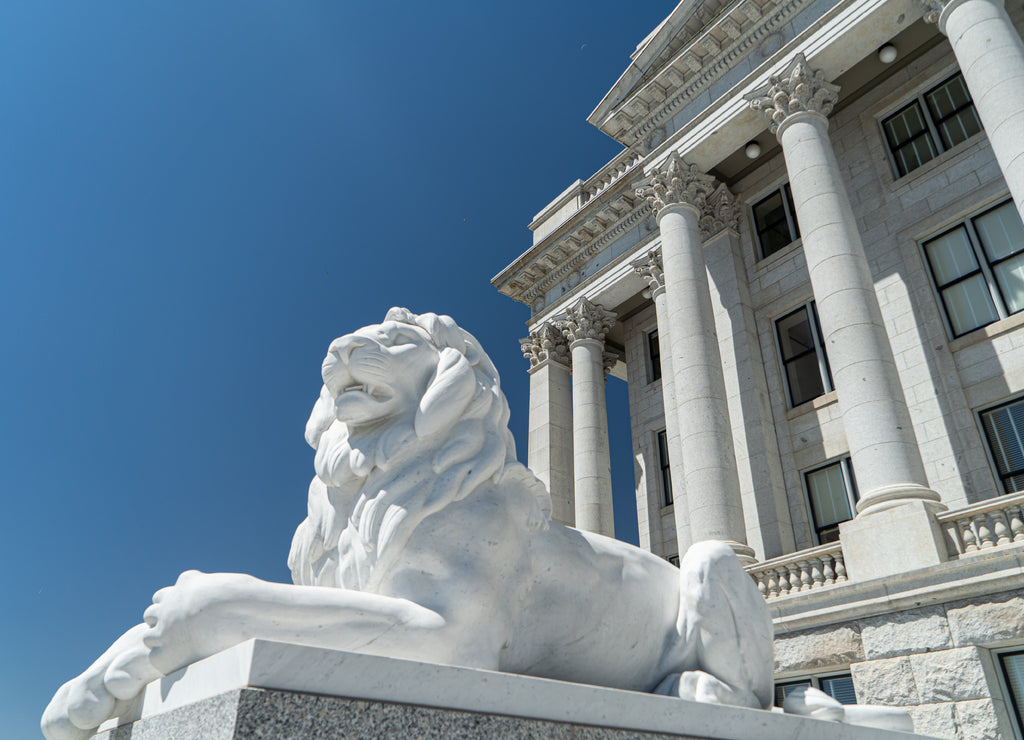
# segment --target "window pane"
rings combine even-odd
[[[1017,401],[981,414],[982,422],[993,458],[1007,494],[1021,489],[1021,478],[1024,473],[1024,401]]]
[[[793,237],[795,239],[800,237],[800,232],[799,225],[796,218],[796,211],[792,195],[790,184],[787,182],[783,189],[786,196],[786,202],[792,219],[794,232]]]
[[[671,476],[669,459],[667,445],[667,432],[663,430],[657,433],[657,442],[660,476],[660,480],[662,491],[663,503],[664,507],[673,504]]]
[[[796,406],[823,395],[825,391],[816,353],[812,352],[785,363],[785,367],[792,405]]]
[[[889,147],[894,157],[901,176],[918,167],[936,156],[938,152],[928,130],[920,106],[915,102],[883,121],[883,127]]]
[[[780,345],[784,361],[793,357],[814,349],[811,325],[808,319],[806,308],[802,308],[780,319],[777,323]]]
[[[966,228],[961,226],[937,238],[925,243],[925,248],[936,282],[940,287],[978,269],[977,259],[968,239]]]
[[[806,474],[807,486],[816,528],[820,528],[850,520],[852,515],[840,462],[817,470]]]
[[[989,261],[998,261],[1024,249],[1024,226],[1012,201],[1009,201],[972,220]]]
[[[1012,314],[1024,309],[1024,253],[1011,258],[993,267],[993,271],[1006,306],[1008,313]]]
[[[999,318],[983,275],[979,273],[943,290],[942,297],[952,329],[957,336],[995,321]]]
[[[925,95],[926,101],[945,148],[950,148],[979,132],[982,128],[962,76],[959,74]]]
[[[852,676],[847,675],[821,679],[820,683],[822,691],[843,704],[857,704]]]
[[[762,257],[766,257],[778,251],[793,241],[783,204],[781,191],[777,191],[755,205],[753,209],[755,223],[762,249]]]
[[[1000,658],[1010,695],[1011,702],[1014,707],[1018,723],[1022,721],[1024,714],[1024,653],[1002,654]]]
[[[810,680],[805,680],[786,683],[775,684],[775,706],[781,707],[786,697],[795,689],[801,687],[809,687],[812,685]]]
[[[651,380],[652,382],[661,378],[662,374],[660,346],[660,341],[658,331],[656,330],[648,333],[648,354]]]

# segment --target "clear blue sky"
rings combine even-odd
[[[319,363],[331,338],[382,318],[389,305],[450,314],[480,338],[502,372],[520,455],[524,461],[528,378],[518,345],[529,311],[493,290],[488,279],[528,247],[530,217],[577,177],[586,178],[621,148],[584,119],[625,68],[632,48],[674,7],[672,1],[366,3],[313,1],[44,2],[11,0],[0,4],[0,376],[4,393],[0,415],[0,556],[4,565],[0,608],[0,731],[6,738],[38,737],[38,716],[58,685],[87,666],[119,633],[138,621],[153,592],[185,569],[245,571],[270,580],[289,580],[285,562],[293,529],[303,517],[313,455],[301,435],[319,384]],[[609,382],[620,533],[636,537],[624,383]]]

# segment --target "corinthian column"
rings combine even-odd
[[[568,310],[563,329],[571,353],[575,508],[575,523],[578,528],[614,538],[614,521],[605,390],[606,360],[604,341],[606,333],[615,323],[616,314],[582,297],[578,303]]]
[[[673,512],[676,531],[677,549],[680,559],[692,542],[690,532],[689,511],[684,487],[685,473],[682,464],[682,452],[677,411],[677,401],[671,351],[671,329],[668,316],[662,255],[660,247],[632,262],[635,272],[641,275],[648,284],[655,307],[658,325],[659,341],[663,348],[661,356],[661,383],[672,488]]]
[[[657,218],[661,236],[665,285],[666,319],[671,345],[661,353],[669,355],[674,387],[691,536],[694,541],[714,539],[726,541],[740,554],[752,560],[753,551],[747,548],[739,484],[722,366],[699,225],[708,196],[714,191],[715,180],[672,154],[663,170],[654,172],[651,185],[636,192],[646,198]]]
[[[859,517],[911,503],[937,502],[940,496],[929,487],[858,230],[827,131],[828,115],[838,98],[838,87],[824,80],[822,72],[811,70],[801,53],[781,75],[771,77],[766,87],[748,96],[752,108],[763,112],[782,145],[806,260],[845,431],[861,497],[857,507]],[[892,547],[899,536],[907,540],[908,529],[889,537],[888,550],[868,542],[864,550],[886,551],[889,567],[894,562]],[[933,550],[925,563],[944,559],[942,544],[933,542]],[[862,570],[862,574],[884,575],[886,563],[877,568]],[[905,569],[910,564],[905,560],[897,565]]]
[[[528,454],[528,466],[547,486],[552,498],[552,519],[571,527],[575,523],[573,469],[572,410],[570,376],[570,359],[568,345],[563,335],[561,326],[546,322],[531,332],[529,337],[520,340],[524,356],[530,363],[530,392]]]
[[[1003,6],[1003,0],[950,0],[944,3],[932,0],[924,3],[929,11],[925,16],[926,21],[936,22],[940,31],[948,37],[981,121],[1005,180],[1019,211],[1024,214],[1024,99],[1024,44]]]

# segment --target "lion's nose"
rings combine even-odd
[[[338,393],[352,380],[348,370],[349,356],[357,348],[369,344],[369,340],[355,335],[347,335],[334,340],[331,344],[322,366],[322,374],[325,385],[333,392]]]

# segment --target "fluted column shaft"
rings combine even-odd
[[[825,81],[820,72],[811,72],[801,54],[784,74],[773,78],[767,89],[753,96],[752,107],[766,112],[783,148],[808,271],[861,498],[857,508],[861,514],[882,510],[912,500],[938,501],[938,495],[929,487],[862,243],[827,130],[827,116],[837,98],[838,88]]]
[[[552,520],[568,526],[575,526],[575,511],[573,470],[573,442],[571,386],[568,347],[560,327],[546,322],[532,332],[530,336],[522,341],[524,355],[530,360],[530,393],[528,445],[528,466],[547,486],[552,498]]]
[[[565,325],[565,335],[569,343],[572,365],[573,468],[575,501],[575,527],[614,538],[614,520],[605,390],[604,335],[614,322],[614,315],[585,299],[569,310]]]
[[[937,20],[938,28],[948,37],[981,121],[1005,180],[1019,211],[1024,215],[1024,44],[1000,0],[953,0],[943,6],[941,12],[931,14],[931,20]]]
[[[726,541],[739,553],[749,558],[753,554],[746,544],[741,497],[724,378],[700,230],[700,219],[707,196],[713,192],[714,179],[685,164],[673,153],[663,171],[656,173],[652,185],[641,192],[655,211],[660,230],[665,284],[666,323],[670,328],[670,364],[673,375],[691,537],[695,542],[712,539]]]
[[[681,433],[677,413],[677,398],[671,348],[672,334],[667,303],[661,250],[657,250],[633,263],[635,270],[645,278],[649,285],[657,316],[659,341],[661,348],[661,380],[669,463],[672,483],[673,515],[675,525],[678,555],[682,557],[692,542],[688,503],[684,485],[685,473],[682,463]]]

